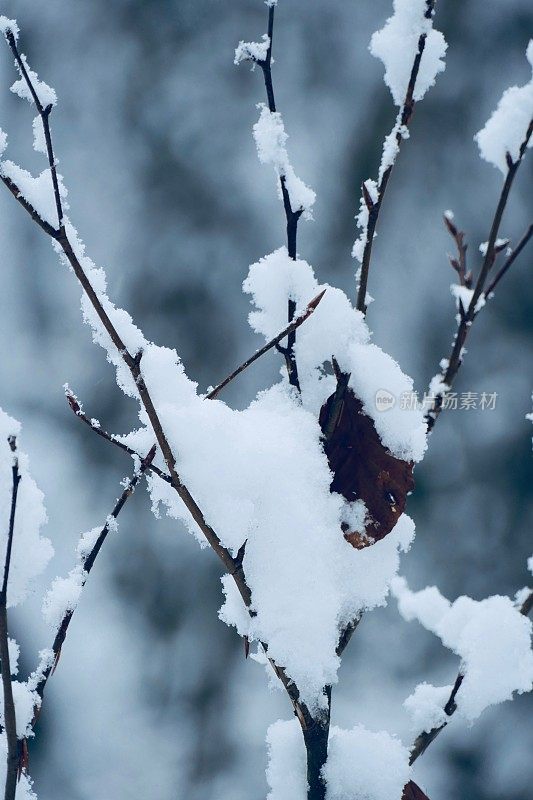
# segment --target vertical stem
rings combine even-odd
[[[4,721],[8,751],[4,800],[14,800],[17,786],[18,768],[18,744],[16,728],[16,715],[12,688],[8,638],[7,603],[7,592],[13,540],[18,488],[20,477],[18,469],[18,460],[16,456],[16,440],[13,436],[8,439],[13,456],[12,477],[13,483],[9,525],[2,586],[0,593],[0,656],[4,705]]]
[[[370,207],[360,274],[360,280],[357,295],[357,302],[356,306],[365,316],[367,310],[366,297],[373,243],[383,200],[394,165],[394,160],[384,172],[379,183],[377,201]],[[396,130],[396,144],[399,149],[403,140],[402,129],[408,127],[415,107],[414,92],[422,58],[426,44],[427,34],[423,33],[419,36],[417,51],[414,59],[406,94],[402,107],[400,116],[393,130]],[[431,19],[435,8],[436,0],[426,0],[426,10],[424,15],[427,20]]]
[[[303,730],[303,734],[307,758],[307,781],[308,785],[307,800],[325,800],[326,794],[326,786],[322,774],[322,770],[327,761],[331,703],[331,687],[327,687],[328,710],[322,716],[308,721],[307,728]]]
[[[286,219],[287,241],[288,256],[294,261],[297,257],[297,230],[299,220],[302,214],[302,210],[293,211],[285,175],[280,175],[279,179]],[[268,24],[269,47],[264,61],[259,62],[263,72],[269,110],[272,114],[277,112],[276,107],[271,68],[275,5],[271,5],[269,9]],[[294,353],[294,348],[296,340],[296,333],[294,329],[288,337],[286,348],[277,347],[285,359],[289,382],[293,386],[300,392],[300,387],[296,359]],[[296,308],[296,303],[289,297],[288,304],[288,323],[293,322]]]

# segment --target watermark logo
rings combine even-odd
[[[385,389],[380,389],[376,392],[375,399],[375,405],[377,410],[381,412],[389,410],[395,406],[396,400],[395,396],[392,393]]]
[[[488,411],[495,410],[498,396],[497,392],[477,392],[467,391],[460,393],[448,391],[438,395],[431,393],[425,393],[421,398],[416,391],[403,392],[397,397],[387,389],[380,388],[375,395],[375,407],[377,411],[382,412],[389,411],[397,405],[400,410],[411,411],[419,411],[426,413],[434,411],[437,405],[444,410],[479,411]]]

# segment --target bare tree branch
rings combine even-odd
[[[377,200],[372,201],[364,183],[363,184],[363,196],[368,209],[368,224],[367,224],[357,297],[357,309],[366,315],[367,307],[366,300],[368,280],[374,238],[383,201],[394,165],[394,161],[384,171],[377,189]],[[414,59],[409,81],[399,120],[395,125],[396,132],[395,137],[397,148],[399,149],[403,140],[402,131],[408,127],[415,107],[414,92],[421,62],[426,45],[427,33],[422,33],[419,38],[417,52]],[[434,12],[436,0],[426,0],[426,7],[425,18],[430,19]]]
[[[0,179],[15,198],[29,214],[35,223],[36,222],[52,239],[57,239],[59,232],[41,217],[37,211],[26,199],[22,194],[18,186],[9,178],[4,175],[0,172]]]
[[[63,212],[61,200],[55,160],[52,143],[49,121],[49,117],[53,106],[51,104],[43,107],[37,92],[30,78],[24,61],[19,52],[14,34],[11,30],[7,30],[5,36],[10,47],[21,74],[30,92],[37,109],[43,125],[47,154],[52,180],[54,197],[58,219],[58,226],[60,230],[63,224]]]
[[[12,472],[12,490],[10,514],[2,586],[0,592],[0,657],[3,689],[4,721],[7,743],[7,765],[4,800],[14,800],[16,792],[19,761],[19,753],[16,723],[16,714],[12,688],[9,652],[9,645],[7,611],[7,595],[17,503],[18,488],[21,478],[18,467],[17,447],[15,437],[11,436],[8,440],[13,455]]]
[[[479,312],[479,300],[491,293],[493,287],[492,283],[485,292],[485,285],[490,271],[494,263],[497,252],[496,243],[502,219],[513,183],[529,142],[533,133],[533,119],[529,124],[524,141],[522,142],[517,160],[513,162],[509,154],[507,159],[508,169],[500,195],[491,227],[483,262],[472,295],[469,306],[461,316],[446,368],[442,374],[442,382],[450,389],[462,363],[464,345],[473,322]],[[432,430],[441,412],[443,404],[443,397],[440,393],[435,399],[431,408],[426,415],[428,433]],[[528,231],[519,244],[516,253],[509,264],[504,264],[504,272],[496,276],[496,284],[500,280],[530,239],[532,234]]]
[[[114,435],[109,433],[102,428],[97,421],[88,417],[83,410],[76,396],[67,388],[65,394],[70,407],[74,414],[94,432],[100,437],[113,444],[131,456],[137,458],[142,462],[142,458],[137,452],[121,441]],[[147,470],[156,474],[167,483],[171,484],[171,480],[170,476],[161,470],[155,465],[151,463],[147,465]]]
[[[133,494],[139,482],[146,471],[150,468],[156,453],[155,443],[145,458],[141,459],[139,468],[128,482],[101,531],[96,541],[88,554],[83,561],[84,577],[83,582],[84,586],[110,530],[112,520],[116,520],[128,500]],[[57,629],[52,648],[54,659],[40,674],[34,689],[42,700],[44,692],[48,679],[53,673],[59,661],[63,644],[75,610],[67,610],[64,615]],[[34,716],[31,724],[34,728],[40,713],[41,707],[34,709]]]
[[[286,176],[281,174],[279,179],[286,219],[287,241],[288,256],[295,261],[297,257],[297,235],[298,223],[303,212],[303,208],[293,211],[290,195],[287,185]],[[271,67],[274,23],[275,4],[270,4],[268,15],[268,29],[269,45],[265,59],[257,61],[263,72],[269,110],[272,114],[277,112],[274,92]],[[297,365],[294,353],[296,334],[294,329],[288,335],[287,347],[280,351],[284,356],[290,384],[300,391]],[[288,319],[289,323],[293,321],[296,308],[295,300],[288,298]]]
[[[530,224],[526,231],[515,248],[513,250],[497,273],[494,278],[484,291],[485,297],[489,298],[498,284],[513,264],[516,259],[520,254],[531,238],[533,234],[533,224]]]
[[[305,310],[299,317],[291,322],[282,332],[278,334],[243,363],[206,395],[206,399],[215,399],[223,388],[225,388],[229,383],[263,355],[271,349],[279,345],[282,339],[291,334],[310,317],[312,313],[316,310],[326,291],[325,289],[311,301],[310,301]]]

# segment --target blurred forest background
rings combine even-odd
[[[257,40],[266,29],[266,6],[259,0],[46,0],[4,0],[2,14],[19,19],[22,49],[42,78],[56,88],[60,101],[53,117],[57,156],[70,194],[70,215],[95,262],[107,270],[111,297],[130,312],[148,337],[178,349],[187,371],[205,390],[260,344],[247,326],[248,300],[240,291],[249,264],[284,243],[284,221],[271,169],[259,164],[250,130],[264,95],[261,72],[233,66],[233,50],[240,38]],[[216,618],[221,596],[218,561],[169,520],[153,518],[144,488],[127,507],[91,578],[46,697],[29,765],[40,800],[139,800],[260,800],[266,796],[264,731],[274,719],[291,717],[284,694],[269,689],[262,666],[245,660],[241,641]],[[450,207],[469,236],[471,265],[479,264],[478,244],[486,239],[501,183],[501,173],[479,159],[473,139],[507,86],[530,79],[525,49],[533,28],[531,0],[438,0],[436,24],[449,42],[446,71],[418,107],[383,209],[369,288],[375,298],[368,315],[377,343],[397,358],[422,393],[450,346],[455,314],[449,286],[454,278],[445,254],[453,248],[442,224],[442,212]],[[531,428],[523,417],[530,409],[531,249],[517,262],[473,330],[457,390],[498,392],[495,411],[444,412],[432,436],[429,454],[416,472],[417,488],[408,508],[417,525],[417,541],[401,567],[415,589],[437,582],[450,600],[465,592],[475,597],[514,592],[528,582],[524,561],[531,553]],[[50,520],[47,532],[57,550],[46,580],[70,569],[79,533],[106,520],[130,461],[74,420],[61,390],[66,380],[106,428],[123,433],[135,425],[136,407],[115,388],[113,372],[80,321],[78,285],[59,264],[49,242],[6,192],[0,194],[0,405],[24,423],[22,446],[30,455],[34,477],[45,493]],[[290,135],[289,151],[298,174],[318,192],[314,222],[300,224],[299,251],[323,280],[339,285],[353,297],[355,264],[350,257],[362,179],[376,175],[383,137],[393,126],[395,111],[378,62],[366,51],[370,36],[391,12],[391,0],[280,0],[276,21],[274,77],[278,103]],[[458,663],[429,633],[400,619],[394,604],[366,616],[345,656],[334,698],[333,719],[348,728],[357,722],[412,738],[402,701],[422,679],[439,684],[453,682]],[[415,777],[434,800],[527,800],[533,780],[533,698],[525,696],[486,712],[470,730],[456,719],[415,767]],[[0,123],[10,136],[8,157],[35,171],[45,167],[31,147],[31,110],[8,92],[15,75],[7,47],[0,52]],[[13,617],[12,630],[23,647],[23,670],[33,669],[37,650],[51,641],[40,615],[39,592]],[[531,217],[532,158],[530,154],[520,172],[502,231],[516,242]],[[226,400],[242,407],[279,372],[281,358],[272,352],[226,391]]]

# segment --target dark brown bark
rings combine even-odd
[[[18,467],[15,437],[9,437],[9,445],[13,454],[12,477],[12,490],[7,542],[4,563],[3,579],[0,594],[0,657],[3,691],[4,721],[7,743],[7,763],[4,800],[14,800],[17,786],[19,765],[19,753],[16,723],[16,714],[12,687],[9,651],[8,623],[7,614],[7,596],[17,502],[18,488],[21,478]]]

